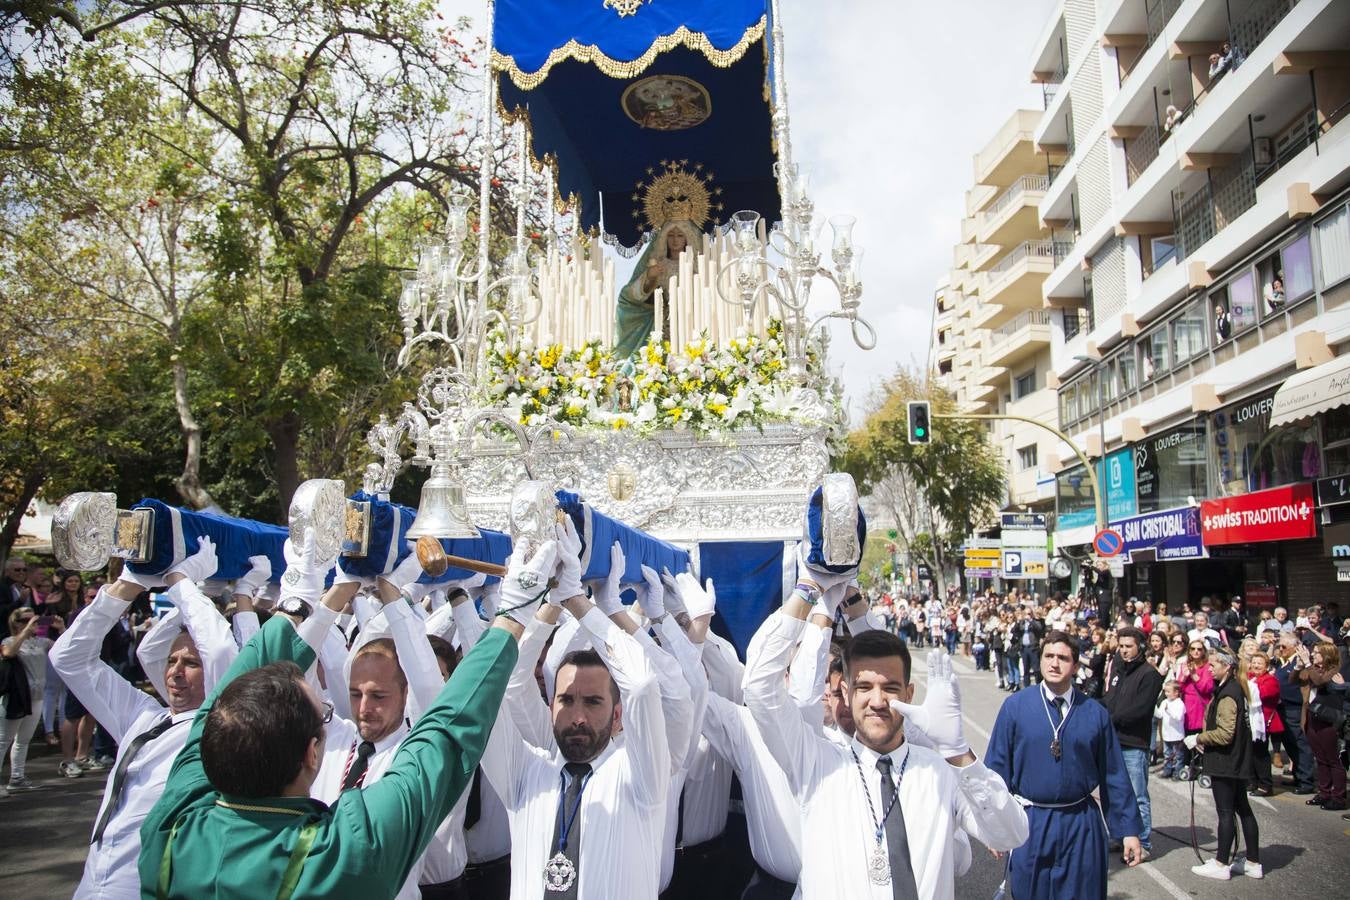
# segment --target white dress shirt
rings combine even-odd
[[[51,649],[50,661],[65,684],[119,745],[114,773],[134,738],[153,728],[171,713],[156,700],[132,685],[99,659],[104,637],[130,606],[101,590],[92,604],[83,611]],[[81,881],[74,894],[75,898],[141,898],[138,864],[141,823],[159,797],[173,763],[186,741],[196,710],[188,710],[172,716],[173,726],[142,746],[127,768],[120,803],[105,828],[101,843],[90,846]],[[171,587],[167,595],[175,604],[175,621],[184,623],[203,661],[204,688],[208,693],[214,688],[222,659],[233,660],[235,649],[229,623],[217,612],[213,604],[188,580]],[[153,644],[148,654],[153,666],[145,670],[159,689],[163,689],[166,648],[180,631],[175,623],[167,645],[160,639],[161,656]],[[110,801],[113,779],[109,777],[95,822],[99,821]]]
[[[807,726],[789,695],[783,678],[788,659],[805,622],[775,612],[763,627],[765,638],[748,661],[744,693],[747,706],[772,756],[783,761],[789,783],[796,787],[802,807],[802,846],[841,848],[835,853],[816,853],[804,857],[799,885],[803,896],[816,900],[891,899],[892,886],[871,884],[867,865],[874,846],[876,823],[863,790],[869,791],[874,809],[881,794],[876,754],[854,739],[845,747]],[[899,785],[899,815],[903,815],[919,898],[953,898],[956,861],[954,830],[959,826],[994,850],[1007,851],[1023,844],[1028,833],[1025,811],[1012,798],[1001,778],[978,762],[957,769],[930,749],[903,743],[891,754],[895,774],[906,768]]]
[[[581,836],[578,895],[582,900],[654,900],[658,892],[659,849],[672,768],[656,668],[636,640],[606,618],[598,609],[591,609],[582,620],[621,691],[625,740],[611,741],[593,763],[593,773],[581,796],[578,818]],[[520,737],[510,715],[499,716],[480,766],[503,801],[510,817],[513,853],[511,900],[545,900],[544,869],[553,852],[552,842],[560,793],[560,774],[566,761],[558,750],[551,753],[532,746]],[[533,666],[537,656],[522,655],[516,667]]]
[[[801,863],[800,836],[800,810],[782,767],[766,746],[747,709],[717,695],[711,695],[704,718],[703,732],[714,749],[729,762],[741,784],[751,851],[756,863],[776,878],[792,884],[798,880]]]

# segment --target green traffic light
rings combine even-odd
[[[925,429],[920,426],[915,428],[915,432],[917,436],[922,437],[925,435]]]

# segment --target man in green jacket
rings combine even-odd
[[[517,657],[516,641],[543,595],[555,567],[556,545],[547,541],[528,559],[514,557],[503,585],[503,613],[458,666],[437,699],[407,735],[385,775],[364,789],[345,791],[331,808],[308,797],[322,757],[325,723],[332,714],[302,677],[315,655],[284,616],[275,616],[251,639],[196,716],[186,744],[174,763],[161,797],[142,824],[139,866],[143,897],[354,898],[392,898],[471,779],[483,753]]]

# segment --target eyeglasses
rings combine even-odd
[[[1186,642],[1183,640],[1173,640],[1169,643],[1179,646],[1184,646]]]
[[[1189,647],[1190,650],[1194,651],[1198,650],[1203,652],[1206,648],[1202,645],[1196,644]]]
[[[334,713],[334,705],[328,701],[323,701],[322,706],[323,712],[321,720],[324,725],[331,723]]]

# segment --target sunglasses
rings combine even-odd
[[[1186,641],[1182,640],[1172,640],[1170,643],[1177,646],[1185,646]]]
[[[1194,652],[1195,650],[1204,651],[1205,647],[1202,645],[1192,645],[1188,648]]]
[[[334,705],[328,701],[322,701],[323,714],[321,720],[324,725],[331,723],[334,713]]]

